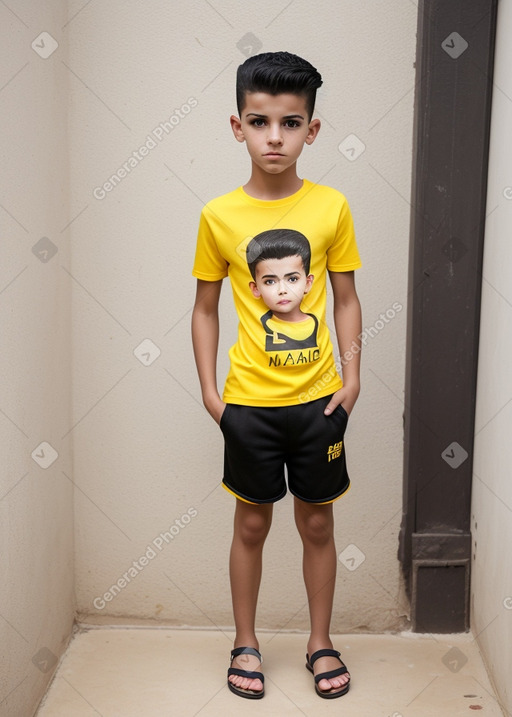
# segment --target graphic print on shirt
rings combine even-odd
[[[269,366],[289,366],[313,362],[320,358],[320,351],[317,338],[319,322],[316,315],[307,313],[308,319],[300,322],[291,322],[277,321],[273,317],[272,311],[268,310],[260,319],[265,332],[265,350],[269,355]]]

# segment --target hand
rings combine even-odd
[[[360,386],[344,385],[341,389],[334,393],[330,401],[324,411],[324,415],[330,415],[338,405],[342,405],[342,406],[349,416],[359,396]]]
[[[219,424],[223,413],[225,409],[226,405],[218,395],[214,399],[204,400],[204,404],[206,409],[210,414],[217,424]]]

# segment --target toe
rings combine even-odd
[[[262,690],[263,689],[263,685],[261,681],[261,680],[256,678],[256,679],[251,680],[248,689],[252,690],[257,692]]]
[[[328,692],[330,691],[335,692],[345,688],[350,680],[350,676],[347,672],[342,675],[330,678],[324,678],[318,682],[318,686],[320,690]]]
[[[253,679],[236,675],[230,675],[228,679],[235,686],[241,689],[256,691],[254,692],[262,691],[263,687],[261,680],[257,678]]]
[[[342,690],[346,685],[340,685],[338,680],[330,679],[321,679],[318,684],[319,689],[326,692],[336,692]]]
[[[331,685],[328,679],[323,679],[318,682],[318,687],[323,691],[328,691],[331,689]]]

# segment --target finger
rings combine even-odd
[[[328,404],[324,410],[324,415],[329,415],[334,411],[338,404],[335,402],[331,400]]]

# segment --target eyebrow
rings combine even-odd
[[[299,114],[293,114],[289,115],[286,115],[281,118],[284,119],[296,119],[294,118],[304,119],[304,116],[303,116]],[[249,113],[245,116],[249,117],[252,116],[264,119],[268,119],[268,116],[263,114],[255,113]]]
[[[284,274],[284,278],[289,277],[295,275],[300,275],[300,271],[294,271]],[[272,278],[279,278],[277,275],[273,274],[266,274],[261,277],[261,279]]]

